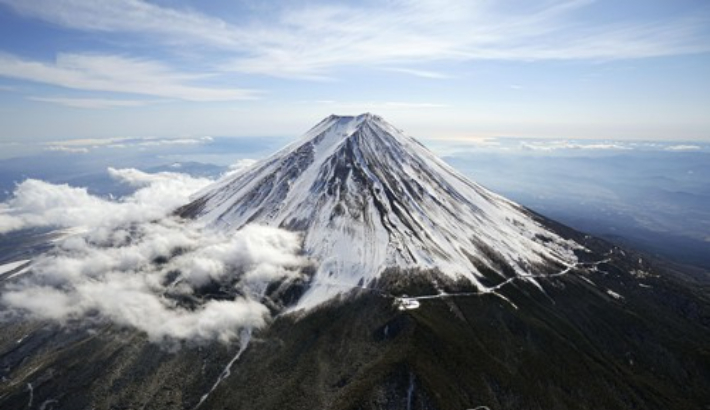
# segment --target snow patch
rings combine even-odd
[[[615,299],[619,300],[623,299],[623,296],[609,289],[607,289],[606,292],[607,294]]]
[[[0,275],[2,275],[6,273],[11,272],[29,263],[31,261],[29,260],[18,260],[20,261],[16,261],[0,265]]]

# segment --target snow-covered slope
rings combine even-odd
[[[411,268],[435,268],[451,278],[467,278],[484,291],[483,273],[494,271],[504,279],[516,275],[534,282],[532,275],[541,271],[572,266],[576,261],[573,251],[581,246],[555,234],[532,218],[527,210],[465,178],[412,138],[375,115],[365,114],[357,116],[330,116],[319,123],[296,142],[238,174],[216,183],[196,195],[194,201],[179,210],[181,216],[198,218],[220,229],[236,230],[249,223],[265,224],[302,232],[305,252],[320,266],[299,306],[313,306],[343,291],[343,286],[366,285],[388,267]]]

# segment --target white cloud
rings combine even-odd
[[[51,145],[47,147],[44,149],[47,151],[61,152],[68,153],[88,153],[90,149],[83,147],[76,147],[56,145]]]
[[[73,89],[146,95],[190,101],[225,101],[251,99],[257,95],[254,90],[222,88],[210,88],[191,85],[204,76],[175,71],[161,63],[155,61],[111,55],[59,54],[53,63],[25,59],[10,54],[0,53],[0,76],[8,77],[53,85]],[[45,98],[46,101],[58,102],[56,98]]]
[[[47,142],[45,150],[54,151],[76,153],[85,153],[97,148],[111,148],[120,149],[134,147],[155,147],[171,145],[195,145],[208,144],[214,140],[212,137],[206,136],[202,137],[178,138],[133,137],[121,137],[101,139],[79,139],[60,141]]]
[[[666,147],[665,150],[670,151],[695,151],[700,150],[703,148],[701,146],[695,145],[682,144],[678,145],[674,145]]]
[[[270,8],[270,13],[250,13],[241,16],[237,24],[190,9],[171,8],[136,0],[109,0],[98,2],[70,0],[0,0],[21,14],[75,29],[102,32],[137,33],[168,44],[196,43],[222,49],[231,61],[223,66],[223,70],[276,76],[315,79],[327,78],[335,68],[354,66],[389,69],[430,78],[439,78],[447,74],[421,70],[423,64],[449,61],[496,60],[530,61],[535,60],[607,60],[651,57],[703,52],[710,48],[704,33],[707,22],[700,18],[668,18],[662,21],[629,20],[619,23],[604,23],[579,19],[579,11],[594,4],[593,0],[558,0],[517,3],[458,0],[431,1],[397,0],[348,4],[328,2],[285,2]]]
[[[169,220],[132,227],[130,234],[117,230],[112,237],[94,238],[89,234],[67,240],[53,252],[35,259],[30,273],[8,286],[0,298],[2,303],[17,313],[29,314],[34,317],[65,322],[96,314],[122,325],[131,326],[143,331],[155,342],[166,339],[217,340],[227,341],[236,337],[240,329],[263,326],[268,318],[268,309],[259,302],[263,288],[269,281],[299,277],[298,269],[306,262],[298,255],[300,240],[296,234],[266,227],[250,226],[229,236]],[[211,282],[220,283],[233,289],[226,300],[216,300],[203,297],[200,289]],[[182,253],[163,265],[155,263],[157,257],[169,258],[177,249]],[[194,298],[196,305],[186,306],[179,301],[186,298]]]
[[[552,141],[536,141],[534,142],[524,142],[520,143],[520,148],[524,150],[533,151],[544,151],[567,150],[628,150],[632,148],[620,142],[588,142]]]
[[[237,161],[237,162],[229,166],[229,169],[223,175],[223,177],[231,177],[236,175],[247,169],[258,162],[254,159],[245,158]]]
[[[23,15],[37,18],[66,27],[88,31],[109,32],[146,33],[162,36],[166,41],[183,43],[187,41],[196,41],[224,46],[232,46],[241,42],[242,32],[222,20],[204,15],[190,10],[181,10],[163,7],[140,0],[112,0],[92,1],[70,0],[0,0],[0,3],[4,3]]]
[[[385,68],[385,70],[389,71],[402,73],[414,76],[423,78],[436,79],[449,79],[453,78],[449,75],[438,72],[426,70],[410,68],[398,67],[392,67],[390,68]]]
[[[230,234],[214,231],[195,222],[176,220],[168,215],[174,208],[185,203],[190,193],[210,182],[175,173],[148,174],[132,169],[109,169],[113,177],[140,188],[136,193],[120,201],[111,201],[89,195],[85,189],[28,180],[18,186],[11,200],[0,206],[0,231],[4,232],[34,226],[84,227],[84,233],[71,236],[59,242],[55,249],[34,259],[29,273],[4,283],[0,302],[10,313],[61,322],[98,318],[142,330],[152,340],[228,341],[236,337],[241,329],[258,327],[267,323],[269,311],[260,301],[269,282],[301,278],[300,269],[309,262],[300,255],[301,239],[298,234],[270,227],[249,226]],[[218,283],[223,294],[218,300],[210,297],[203,286]]]
[[[33,179],[26,180],[17,186],[11,199],[0,205],[0,234],[19,228],[43,226],[69,227],[84,226],[109,229],[126,223],[150,221],[162,217],[168,212],[188,202],[189,195],[212,182],[207,179],[190,177],[184,174],[166,173],[148,174],[135,170],[109,170],[111,176],[134,186],[143,186],[133,194],[118,201],[107,200],[90,195],[85,188],[78,188],[67,185],[57,185]]]
[[[76,98],[50,97],[30,96],[28,100],[50,103],[74,108],[95,109],[99,109],[121,107],[136,107],[143,106],[149,103],[149,101],[137,100],[120,100],[112,99],[90,98]]]
[[[90,147],[94,147],[114,144],[132,140],[135,138],[127,137],[112,137],[114,138],[92,139],[91,138],[85,139],[74,139],[48,142],[47,144],[53,146],[59,146]]]
[[[178,187],[181,193],[177,195],[177,201],[184,200],[184,193],[189,193],[202,188],[213,181],[203,178],[194,178],[186,174],[169,172],[151,173],[147,173],[133,168],[117,169],[109,167],[108,172],[111,177],[117,180],[136,187],[150,187],[149,192],[162,189],[165,184],[170,190]],[[151,200],[149,195],[145,200]]]
[[[206,136],[205,137],[193,138],[172,138],[168,139],[154,138],[147,138],[135,140],[135,139],[129,143],[129,145],[136,146],[152,146],[175,145],[190,145],[203,144],[208,143],[213,141],[213,137]],[[126,142],[122,143],[125,147]]]
[[[487,60],[529,61],[534,60],[607,60],[649,57],[707,51],[708,46],[701,36],[703,21],[674,21],[665,24],[629,23],[622,25],[574,23],[574,13],[592,2],[588,1],[560,1],[517,4],[515,9],[503,7],[497,2],[450,1],[434,3],[403,0],[377,4],[377,9],[363,6],[310,5],[302,9],[283,10],[277,24],[259,28],[266,41],[248,50],[248,57],[236,57],[227,68],[238,71],[289,77],[316,78],[326,76],[334,68],[348,66],[397,66],[407,69],[429,62]]]

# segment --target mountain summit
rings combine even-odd
[[[236,230],[251,222],[303,232],[304,251],[316,261],[318,269],[299,306],[311,306],[328,299],[348,286],[366,286],[388,267],[433,269],[451,280],[467,279],[480,291],[493,291],[485,279],[487,275],[499,276],[494,282],[515,277],[535,283],[535,275],[568,269],[578,262],[574,252],[582,248],[576,242],[562,238],[544,226],[522,207],[472,182],[449,166],[418,142],[376,115],[368,113],[356,116],[328,116],[298,140],[277,153],[234,176],[219,182],[196,195],[193,202],[178,211],[181,216],[201,219],[221,229]]]
[[[183,240],[167,241],[164,228],[155,230],[156,241],[137,250],[162,248],[165,256],[140,262],[139,269],[119,271],[95,255],[89,262],[116,277],[117,287],[101,286],[94,274],[80,284],[89,299],[109,299],[110,312],[99,316],[93,309],[78,321],[53,323],[44,318],[6,315],[0,335],[0,409],[113,409],[352,410],[411,409],[424,410],[707,409],[710,402],[710,295],[707,276],[572,230],[505,199],[464,178],[413,139],[375,115],[365,114],[356,117],[330,116],[286,148],[234,176],[228,177],[199,193],[176,213],[198,223],[163,221],[188,236],[199,227],[200,252],[190,252]],[[270,253],[242,234],[251,230],[281,232],[268,241],[286,242],[312,259],[317,269],[304,262],[293,275],[251,287],[240,286],[249,280],[243,264],[224,266],[229,275],[211,277],[190,286],[187,279],[203,277],[206,253],[233,254],[244,248]],[[151,301],[178,316],[179,330],[204,334],[215,322],[240,335],[238,340],[170,341],[158,346],[144,331],[115,318],[117,314],[139,316],[147,299],[135,289],[149,288],[160,290]],[[110,235],[119,240],[104,250],[126,262],[126,249],[140,242],[146,228],[122,227]],[[46,293],[29,293],[26,304],[47,303],[52,309],[67,295],[44,279],[37,284]],[[30,271],[15,279],[13,273],[0,274],[0,295],[13,291],[36,273]],[[210,236],[240,239],[236,248],[210,242]],[[298,235],[248,224],[276,226],[300,233],[303,244],[299,250]],[[149,316],[149,323],[162,328],[165,315]],[[65,275],[77,276],[75,264],[65,264]],[[78,241],[71,241],[66,249],[83,249]],[[256,312],[264,321],[250,320]],[[249,321],[224,320],[236,316]]]

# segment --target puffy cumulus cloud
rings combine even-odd
[[[228,170],[223,174],[223,177],[231,177],[239,174],[253,165],[259,161],[252,159],[246,158],[238,160],[236,163],[230,165]]]
[[[35,258],[28,273],[4,283],[0,303],[10,315],[22,315],[64,323],[89,318],[107,320],[144,331],[151,340],[228,341],[238,336],[241,329],[259,327],[268,321],[269,311],[262,302],[269,282],[300,279],[302,268],[310,262],[300,255],[301,239],[298,234],[271,227],[251,225],[231,234],[213,230],[193,221],[183,221],[169,216],[172,209],[184,203],[189,193],[204,186],[204,181],[173,173],[147,174],[133,169],[123,170],[110,169],[111,176],[141,188],[132,195],[121,200],[113,201],[92,196],[84,189],[32,180],[26,181],[18,186],[12,199],[4,205],[0,220],[4,231],[34,226],[84,227],[83,233],[70,236],[58,242],[52,250]]]
[[[226,235],[183,222],[168,219],[160,222],[140,224],[131,228],[131,233],[117,229],[115,235],[95,241],[88,234],[67,239],[51,252],[34,259],[31,273],[7,286],[0,299],[6,307],[38,318],[65,322],[93,315],[142,330],[154,341],[169,339],[216,340],[228,341],[237,336],[240,329],[258,327],[265,324],[269,314],[268,309],[259,301],[267,284],[272,281],[297,278],[307,261],[299,255],[300,239],[297,234],[269,227],[249,226],[231,235]],[[209,298],[205,288],[213,283],[229,289],[221,290],[220,300]]]
[[[147,221],[162,217],[177,207],[186,203],[190,195],[213,181],[203,178],[194,178],[184,174],[174,173],[149,174],[133,169],[118,170],[109,168],[109,173],[113,178],[139,188],[132,195],[116,200],[108,200],[91,195],[85,188],[74,187],[64,184],[59,185],[33,179],[25,180],[17,186],[11,199],[7,202],[0,205],[0,234],[23,228],[38,227],[74,227],[81,226],[104,229],[132,222]]]
[[[230,266],[240,265],[246,265],[252,268],[245,271],[243,278],[246,282],[257,283],[263,283],[273,281],[289,275],[288,267],[301,266],[302,260],[297,255],[300,249],[300,242],[294,233],[270,227],[249,225],[244,228],[236,235],[226,240],[219,238],[202,240],[202,246],[197,251],[177,256],[170,261],[168,267],[188,272],[184,279],[197,287],[212,281],[223,279],[230,271]]]

